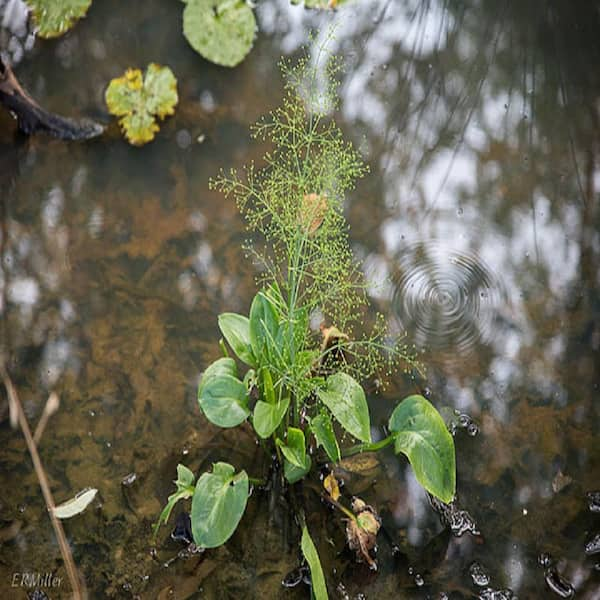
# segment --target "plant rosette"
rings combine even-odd
[[[159,131],[157,120],[173,114],[178,101],[177,82],[171,70],[151,62],[147,68],[145,75],[138,69],[128,69],[122,77],[111,80],[105,93],[105,100],[110,113],[119,117],[119,124],[127,140],[133,145],[140,146],[154,139],[155,133]]]

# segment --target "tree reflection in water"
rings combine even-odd
[[[353,245],[374,278],[373,297],[424,352],[428,381],[395,378],[385,395],[372,399],[376,414],[387,414],[388,399],[420,388],[438,405],[468,413],[479,426],[478,436],[457,429],[459,505],[474,517],[482,536],[444,534],[425,496],[405,470],[385,460],[363,494],[385,517],[377,577],[369,578],[344,556],[333,564],[348,593],[380,598],[456,592],[457,597],[484,594],[468,573],[475,559],[484,566],[492,589],[509,588],[521,598],[548,596],[544,570],[536,561],[542,551],[558,559],[557,570],[577,587],[578,597],[594,599],[600,580],[583,548],[598,524],[585,506],[585,493],[599,487],[600,449],[595,438],[599,418],[600,274],[600,163],[600,12],[594,2],[462,0],[355,2],[332,16],[305,11],[282,0],[257,6],[260,30],[257,46],[241,67],[226,73],[199,61],[172,33],[179,30],[180,8],[155,1],[133,8],[114,1],[95,4],[89,17],[66,38],[28,51],[25,32],[19,32],[24,56],[17,66],[20,79],[45,106],[58,112],[102,114],[102,86],[126,66],[166,57],[183,85],[180,110],[153,144],[138,153],[109,135],[98,143],[71,145],[39,138],[15,147],[9,117],[0,113],[1,246],[0,299],[2,345],[31,419],[40,414],[48,390],[56,387],[63,397],[62,411],[53,418],[41,446],[58,500],[90,484],[102,489],[103,510],[68,525],[76,557],[92,589],[113,597],[126,583],[133,592],[154,596],[170,585],[181,591],[202,586],[206,593],[284,596],[279,583],[296,564],[276,530],[263,533],[260,517],[251,513],[237,540],[193,567],[164,569],[149,557],[143,530],[158,513],[174,466],[181,458],[195,470],[233,451],[250,465],[254,454],[243,433],[220,438],[196,414],[194,386],[202,367],[211,361],[217,312],[247,309],[253,277],[238,248],[244,234],[234,208],[207,191],[206,181],[220,166],[243,163],[263,152],[246,139],[247,125],[278,102],[276,59],[299,50],[311,25],[338,24],[331,50],[347,57],[342,109],[346,131],[363,150],[373,172],[347,202]],[[57,564],[35,483],[22,459],[22,442],[4,423],[0,430],[3,495],[0,518],[25,524],[15,538],[1,547],[3,581],[27,558],[40,572]],[[333,523],[323,523],[323,533],[341,549],[340,533]],[[124,501],[120,481],[131,471],[139,475]],[[179,143],[206,133],[204,144]],[[266,559],[273,572],[255,574]],[[450,313],[459,325],[454,334],[446,318]],[[469,348],[460,345],[467,331]]]

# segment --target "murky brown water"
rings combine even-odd
[[[343,524],[317,509],[310,522],[317,533],[332,597],[401,598],[492,598],[490,590],[509,589],[520,598],[560,597],[550,590],[537,557],[548,552],[579,598],[600,599],[600,555],[585,556],[585,546],[600,529],[600,516],[588,510],[586,493],[600,488],[600,16],[597,4],[589,0],[520,2],[431,0],[357,1],[332,17],[289,6],[284,0],[261,2],[257,10],[260,30],[252,55],[234,71],[217,68],[200,59],[181,37],[181,2],[96,0],[87,19],[60,41],[30,43],[15,21],[16,38],[5,28],[0,36],[21,81],[45,107],[60,113],[107,120],[102,96],[106,82],[126,68],[154,61],[169,64],[179,79],[180,106],[151,145],[135,150],[121,140],[113,125],[102,139],[87,143],[65,143],[40,137],[16,144],[11,119],[0,110],[1,265],[0,276],[0,341],[31,423],[36,423],[50,390],[59,392],[62,403],[39,447],[58,502],[89,485],[100,489],[102,505],[64,524],[92,598],[304,598],[310,594],[305,586],[285,591],[279,582],[299,561],[285,506],[269,506],[269,497],[256,491],[238,532],[222,549],[171,561],[182,548],[163,534],[153,557],[150,529],[169,493],[178,461],[200,472],[216,459],[226,459],[259,475],[265,468],[247,430],[220,432],[200,417],[194,396],[198,375],[217,354],[216,315],[225,310],[246,310],[253,294],[253,272],[239,248],[245,234],[234,206],[206,188],[216,169],[260,158],[262,149],[249,140],[248,125],[280,100],[277,57],[299,51],[310,27],[339,23],[332,49],[348,59],[340,121],[370,163],[371,173],[347,202],[353,245],[374,280],[373,299],[416,343],[428,368],[426,381],[395,379],[384,396],[372,398],[374,424],[383,425],[393,402],[418,388],[450,416],[455,409],[472,417],[457,417],[458,507],[470,512],[481,535],[452,536],[442,525],[409,470],[389,453],[346,485],[378,508],[384,519],[376,574],[343,552]],[[65,572],[21,434],[10,429],[4,409],[0,432],[0,517],[3,529],[17,523],[18,534],[4,535],[0,551],[0,597],[26,598],[26,590],[10,586],[15,572]],[[52,598],[66,597],[66,585],[46,592]],[[0,1],[0,11],[16,3]]]

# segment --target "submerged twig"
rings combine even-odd
[[[11,69],[9,64],[0,57],[0,102],[16,117],[19,129],[25,136],[41,131],[60,139],[73,140],[95,138],[103,133],[103,126],[90,120],[84,119],[78,122],[49,112],[37,104],[21,86]]]
[[[36,445],[39,445],[40,440],[49,419],[58,409],[60,404],[58,396],[55,392],[52,392],[47,401],[42,414],[34,432],[33,439]]]
[[[26,442],[50,517],[69,579],[72,587],[74,598],[80,600],[88,596],[81,582],[61,523],[54,513],[55,505],[46,474],[39,456],[35,442],[18,396],[10,378],[3,365],[0,364],[0,374],[7,392],[10,405],[16,412],[17,419]]]

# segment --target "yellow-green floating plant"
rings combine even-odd
[[[176,78],[168,67],[162,67],[152,62],[147,69],[144,77],[140,69],[128,69],[122,77],[112,79],[105,93],[106,103],[111,114],[119,117],[119,123],[126,138],[133,145],[142,145],[152,140],[159,129],[157,120],[173,114],[178,101],[177,86]]]

